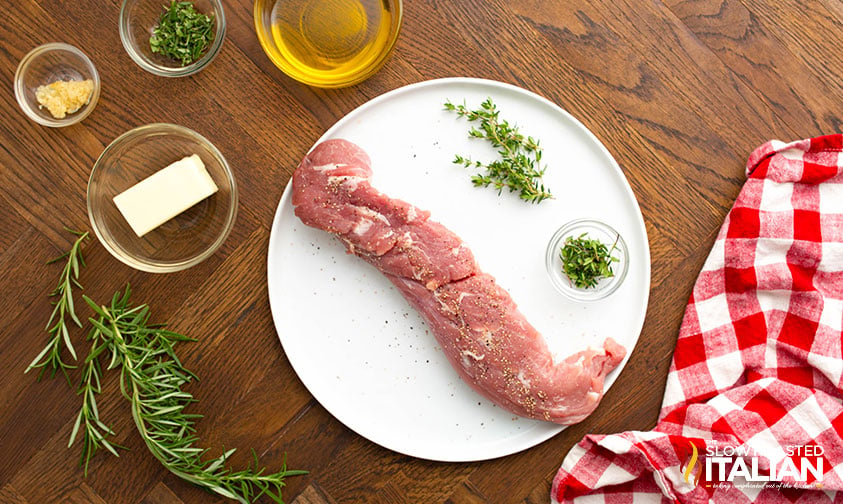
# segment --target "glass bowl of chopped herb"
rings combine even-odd
[[[14,80],[14,88],[16,99],[24,113],[30,118],[40,124],[51,127],[61,127],[78,123],[92,112],[97,102],[100,92],[100,80],[97,70],[89,58],[79,49],[71,45],[56,42],[42,45],[29,52],[21,61],[17,69]]]
[[[168,77],[180,77],[194,74],[206,67],[215,57],[222,45],[226,27],[224,10],[221,0],[197,0],[193,1],[163,0],[124,0],[120,11],[119,30],[122,43],[129,56],[143,69],[156,75]]]
[[[629,263],[627,246],[622,236],[613,228],[602,221],[591,219],[579,219],[567,223],[556,231],[549,242],[546,253],[546,267],[551,281],[556,289],[567,297],[577,301],[595,301],[606,298],[620,287],[627,274]]]

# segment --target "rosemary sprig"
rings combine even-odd
[[[68,442],[68,447],[72,446],[81,428],[83,432],[83,443],[80,464],[84,469],[84,474],[87,478],[89,462],[99,448],[103,447],[114,455],[119,456],[115,448],[121,446],[114,444],[107,439],[108,436],[114,436],[115,432],[107,425],[100,420],[99,411],[97,407],[96,396],[102,392],[101,382],[102,370],[100,362],[100,355],[106,352],[111,352],[111,361],[106,369],[113,369],[117,364],[118,355],[104,338],[95,324],[90,331],[87,338],[91,343],[90,351],[84,362],[82,372],[83,374],[78,393],[82,398],[82,404]],[[90,298],[83,295],[83,299],[91,306]],[[93,325],[93,320],[89,319]]]
[[[150,313],[147,305],[130,306],[130,289],[128,285],[123,293],[116,292],[109,306],[100,306],[85,295],[84,299],[97,316],[89,319],[93,327],[89,338],[93,345],[85,369],[92,372],[94,386],[99,387],[99,368],[94,364],[100,355],[107,352],[112,356],[107,369],[120,368],[121,374],[120,386],[122,394],[130,403],[135,424],[148,449],[166,468],[181,478],[222,496],[247,504],[264,495],[281,504],[285,477],[306,473],[283,468],[275,473],[265,474],[254,455],[254,465],[238,472],[226,467],[227,460],[236,450],[231,449],[210,460],[203,460],[209,450],[196,447],[197,439],[194,422],[202,416],[185,412],[186,407],[196,401],[191,394],[181,389],[197,377],[184,367],[174,351],[176,343],[193,339],[149,323]],[[82,423],[86,428],[86,446],[82,449],[85,468],[99,446],[118,454],[104,436],[114,433],[101,422],[95,406],[87,408],[84,403],[77,424]],[[99,389],[84,383],[80,391],[95,393]]]
[[[194,423],[202,415],[186,413],[185,408],[196,399],[181,388],[196,378],[179,360],[174,349],[176,343],[193,339],[149,322],[150,313],[147,305],[130,306],[130,288],[127,284],[125,291],[115,293],[108,306],[99,305],[87,296],[81,296],[96,315],[87,319],[91,326],[87,339],[90,343],[90,350],[82,365],[82,378],[78,390],[82,403],[72,429],[68,446],[72,446],[81,433],[83,444],[80,462],[86,477],[90,461],[101,447],[117,457],[120,446],[109,440],[116,434],[101,418],[96,399],[102,390],[103,356],[110,357],[105,370],[121,369],[120,387],[122,394],[130,403],[135,424],[148,449],[166,468],[181,478],[215,493],[242,503],[250,503],[265,495],[278,503],[283,503],[282,492],[286,477],[303,474],[307,471],[287,470],[285,463],[276,473],[267,473],[259,465],[257,456],[253,450],[254,464],[237,472],[225,466],[235,450],[231,448],[218,457],[207,460],[208,450],[195,446],[198,441]],[[80,267],[85,266],[80,247],[89,234],[72,231],[78,236],[70,251],[56,260],[68,258],[59,285],[53,293],[58,299],[47,327],[52,338],[27,369],[53,367],[53,374],[60,368],[69,380],[67,369],[76,368],[61,361],[62,341],[76,360],[76,355],[69,338],[66,317],[81,327],[73,305],[72,288],[83,288],[78,280]]]
[[[543,184],[542,178],[547,168],[540,165],[542,153],[538,140],[520,133],[518,127],[500,118],[498,109],[490,97],[482,102],[479,109],[471,110],[465,104],[456,105],[447,100],[444,105],[445,109],[456,113],[470,122],[479,122],[479,127],[473,125],[469,131],[469,137],[488,140],[492,146],[498,149],[499,159],[486,163],[475,161],[460,155],[456,155],[453,162],[468,168],[485,169],[485,173],[476,173],[471,179],[474,185],[485,187],[491,186],[497,190],[499,195],[505,187],[511,192],[517,191],[522,200],[533,203],[537,203],[554,197]]]
[[[153,29],[153,33],[149,41],[151,51],[179,61],[182,66],[186,66],[200,58],[211,43],[214,37],[213,24],[213,16],[208,16],[196,11],[192,2],[172,0],[169,6],[165,6],[158,23]]]
[[[82,250],[82,243],[88,238],[89,232],[80,232],[65,228],[77,237],[70,250],[48,263],[53,263],[67,259],[57,286],[49,296],[57,298],[53,303],[54,308],[45,328],[49,336],[48,343],[29,365],[24,372],[28,372],[35,368],[40,368],[38,379],[40,380],[49,368],[52,372],[50,377],[53,378],[58,370],[62,371],[70,385],[70,378],[66,370],[76,367],[64,362],[61,355],[63,347],[69,352],[74,361],[78,359],[75,350],[69,336],[67,317],[80,328],[82,325],[75,312],[73,296],[73,287],[83,289],[78,280],[80,268],[85,266]]]
[[[610,249],[600,240],[588,238],[586,232],[575,238],[571,236],[567,237],[560,251],[560,258],[562,262],[562,269],[576,288],[588,288],[595,287],[600,279],[613,277],[614,273],[611,264],[619,260],[611,254],[616,250],[618,236]]]

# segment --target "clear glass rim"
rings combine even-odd
[[[581,218],[570,221],[558,228],[549,241],[546,252],[546,263],[547,273],[552,284],[560,293],[575,301],[588,302],[604,299],[616,291],[622,284],[628,272],[629,266],[628,247],[622,235],[611,226],[601,220],[590,218]],[[597,288],[578,288],[572,285],[557,263],[557,259],[562,240],[576,230],[586,228],[596,229],[610,237],[617,237],[617,247],[621,253],[620,271],[614,271],[614,276],[601,281]]]
[[[119,34],[123,47],[132,60],[143,69],[155,75],[166,77],[182,77],[191,75],[200,71],[210,64],[216,56],[221,48],[225,36],[226,26],[225,12],[221,0],[208,0],[213,4],[216,24],[216,30],[214,39],[211,45],[202,57],[189,65],[177,67],[173,67],[157,64],[149,60],[139,51],[134,46],[130,32],[128,9],[138,1],[136,0],[123,0],[119,16]]]
[[[138,270],[154,273],[164,273],[180,271],[200,263],[216,252],[229,236],[234,226],[239,200],[238,188],[231,169],[227,161],[220,151],[213,144],[200,134],[186,127],[169,123],[151,123],[130,130],[115,138],[103,151],[94,163],[89,179],[86,195],[88,215],[94,232],[100,242],[116,259]],[[181,133],[193,138],[206,146],[223,167],[227,182],[230,184],[230,207],[223,228],[214,241],[199,254],[177,261],[158,261],[139,258],[124,250],[99,223],[95,216],[95,199],[91,193],[92,184],[99,168],[110,153],[126,141],[162,130]]]
[[[78,123],[88,116],[96,106],[100,94],[101,82],[97,69],[89,57],[77,47],[63,42],[49,42],[36,47],[27,53],[19,63],[14,76],[14,91],[16,100],[24,113],[32,120],[42,125],[50,127],[63,127]],[[50,118],[40,114],[33,110],[26,98],[26,90],[24,86],[24,74],[38,57],[53,51],[62,51],[71,53],[82,60],[90,73],[93,84],[93,91],[89,101],[82,109],[61,119]]]
[[[258,36],[259,42],[265,54],[276,67],[289,77],[305,85],[325,89],[348,87],[362,82],[373,76],[385,63],[392,53],[397,42],[403,25],[403,0],[392,0],[396,13],[396,27],[382,53],[369,65],[363,71],[348,74],[329,82],[308,79],[300,73],[292,72],[287,64],[275,55],[274,49],[268,42],[271,37],[271,28],[264,23],[264,8],[269,0],[255,0],[253,14],[256,32],[265,34],[262,36]]]

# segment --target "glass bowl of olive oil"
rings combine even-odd
[[[323,88],[336,88],[354,85],[372,76],[387,60],[397,40],[402,20],[402,0],[256,0],[254,4],[254,17],[257,34],[263,49],[274,64],[290,77],[307,85]]]

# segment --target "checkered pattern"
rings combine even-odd
[[[820,503],[843,502],[843,392],[841,388],[843,327],[843,134],[786,143],[770,141],[753,152],[747,164],[747,181],[727,217],[695,285],[685,313],[668,378],[658,424],[653,431],[587,436],[567,455],[553,483],[552,501],[579,504],[604,503]],[[823,466],[818,478],[809,468],[801,475],[802,455],[807,448],[810,467]],[[758,468],[740,471],[755,462]]]

